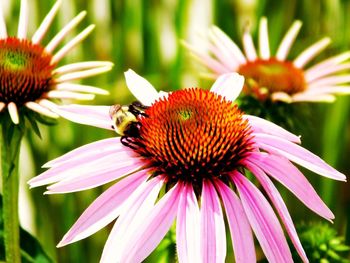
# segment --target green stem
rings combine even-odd
[[[13,125],[12,123],[8,124],[6,122],[1,125],[1,165],[2,179],[3,201],[4,240],[5,248],[6,262],[17,263],[21,263],[20,248],[19,227],[18,204],[19,180],[18,170],[20,146],[22,137],[23,137],[24,133],[23,127]]]

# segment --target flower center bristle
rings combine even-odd
[[[19,70],[24,68],[27,64],[27,60],[24,54],[20,54],[15,52],[8,52],[7,54],[5,53],[3,57],[3,61],[2,63],[5,69],[7,67],[12,70]]]
[[[13,102],[18,105],[22,105],[29,101],[34,101],[42,97],[42,95],[50,90],[52,85],[52,71],[55,66],[50,64],[52,57],[52,55],[48,53],[39,45],[31,43],[29,40],[21,40],[14,37],[10,37],[5,39],[0,39],[0,101],[6,103]]]
[[[263,100],[267,98],[274,92],[284,92],[290,95],[306,90],[306,84],[303,71],[297,68],[290,61],[280,61],[274,58],[267,59],[269,60],[258,59],[254,61],[250,61],[240,66],[238,72],[246,78],[244,93],[254,95],[259,99]]]
[[[156,102],[145,111],[145,116],[139,116],[140,127],[139,137],[133,138],[135,143],[138,147],[134,150],[142,156],[146,157],[157,172],[167,175],[170,182],[181,180],[201,183],[203,179],[223,176],[239,166],[246,153],[252,149],[250,130],[247,122],[242,119],[242,114],[236,105],[220,96],[211,92],[196,88],[176,91],[172,93],[167,97]]]

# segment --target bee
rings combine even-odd
[[[140,124],[137,118],[140,116],[148,117],[144,112],[148,107],[137,101],[136,101],[128,105],[120,105],[118,104],[111,106],[109,113],[114,125],[112,127],[121,137],[121,142],[125,145],[133,148],[132,142],[132,138],[138,137],[139,135]]]

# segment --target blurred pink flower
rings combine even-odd
[[[328,46],[331,41],[328,37],[323,38],[306,49],[295,58],[291,60],[287,58],[289,51],[293,44],[302,25],[301,21],[295,21],[290,28],[280,43],[275,55],[271,55],[268,36],[267,19],[264,17],[260,19],[258,40],[259,52],[255,48],[252,37],[247,26],[242,38],[244,54],[241,50],[227,35],[216,26],[212,26],[208,33],[208,37],[204,40],[208,48],[208,52],[199,50],[197,46],[184,43],[198,60],[213,72],[213,77],[223,74],[233,72],[237,72],[244,76],[246,81],[243,93],[247,95],[251,95],[262,101],[269,99],[273,101],[281,101],[289,103],[302,101],[313,102],[333,102],[336,94],[350,94],[350,75],[346,71],[350,69],[350,53],[349,51],[336,55],[308,68],[304,67]]]
[[[55,119],[59,116],[56,111],[57,105],[49,99],[69,99],[90,100],[94,98],[94,94],[109,94],[105,90],[90,86],[71,83],[72,81],[103,73],[110,70],[113,65],[111,62],[101,61],[93,61],[74,63],[58,67],[58,64],[66,55],[71,50],[88,36],[94,28],[94,25],[90,25],[57,51],[54,52],[64,39],[80,22],[86,15],[86,11],[81,12],[66,25],[52,39],[45,47],[41,43],[53,20],[61,4],[61,0],[57,1],[31,38],[27,38],[27,31],[29,15],[28,0],[22,0],[21,5],[17,36],[12,37],[8,35],[0,4],[0,112],[7,109],[13,123],[17,124],[20,122],[19,113],[23,107]]]
[[[222,75],[214,84],[210,91],[194,88],[159,94],[149,82],[130,70],[125,74],[128,86],[138,100],[149,107],[142,115],[138,116],[139,133],[128,137],[123,144],[119,138],[109,138],[80,147],[44,165],[50,169],[29,181],[31,187],[51,184],[46,194],[67,193],[90,189],[114,181],[119,180],[97,198],[85,211],[60,242],[59,247],[78,241],[91,235],[117,218],[103,251],[101,262],[141,262],[154,250],[166,234],[176,218],[177,255],[180,262],[224,262],[226,254],[225,213],[229,226],[236,262],[256,262],[253,231],[269,262],[292,262],[292,257],[281,225],[271,205],[273,205],[297,251],[304,262],[308,262],[285,203],[270,178],[280,182],[311,210],[330,221],[335,217],[322,201],[308,181],[293,163],[297,164],[328,178],[344,181],[345,176],[299,145],[299,137],[270,122],[254,116],[244,115],[233,102],[243,87],[244,78],[237,74]],[[108,128],[114,125],[110,120],[108,107],[100,106],[90,118],[80,119],[82,123]],[[94,106],[62,106],[60,110],[78,115],[88,115],[94,111]],[[265,195],[244,175],[250,171],[263,187]]]

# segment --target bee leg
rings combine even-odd
[[[142,103],[138,101],[133,101],[135,102],[131,103],[131,105],[137,108],[142,109],[144,110],[149,108],[149,106],[146,106],[142,104]]]
[[[120,140],[123,145],[134,149],[133,147],[130,147],[130,142],[128,137],[126,136],[121,136],[121,139]]]
[[[137,148],[137,146],[129,137],[125,136],[122,136],[121,138],[121,142],[123,145],[128,147],[134,150],[138,149]]]
[[[149,108],[149,107],[144,105],[137,101],[133,102],[133,103],[129,105],[129,110],[128,108],[129,112],[130,112],[136,116],[141,115],[147,117],[148,117],[147,114],[144,113],[144,110]]]

